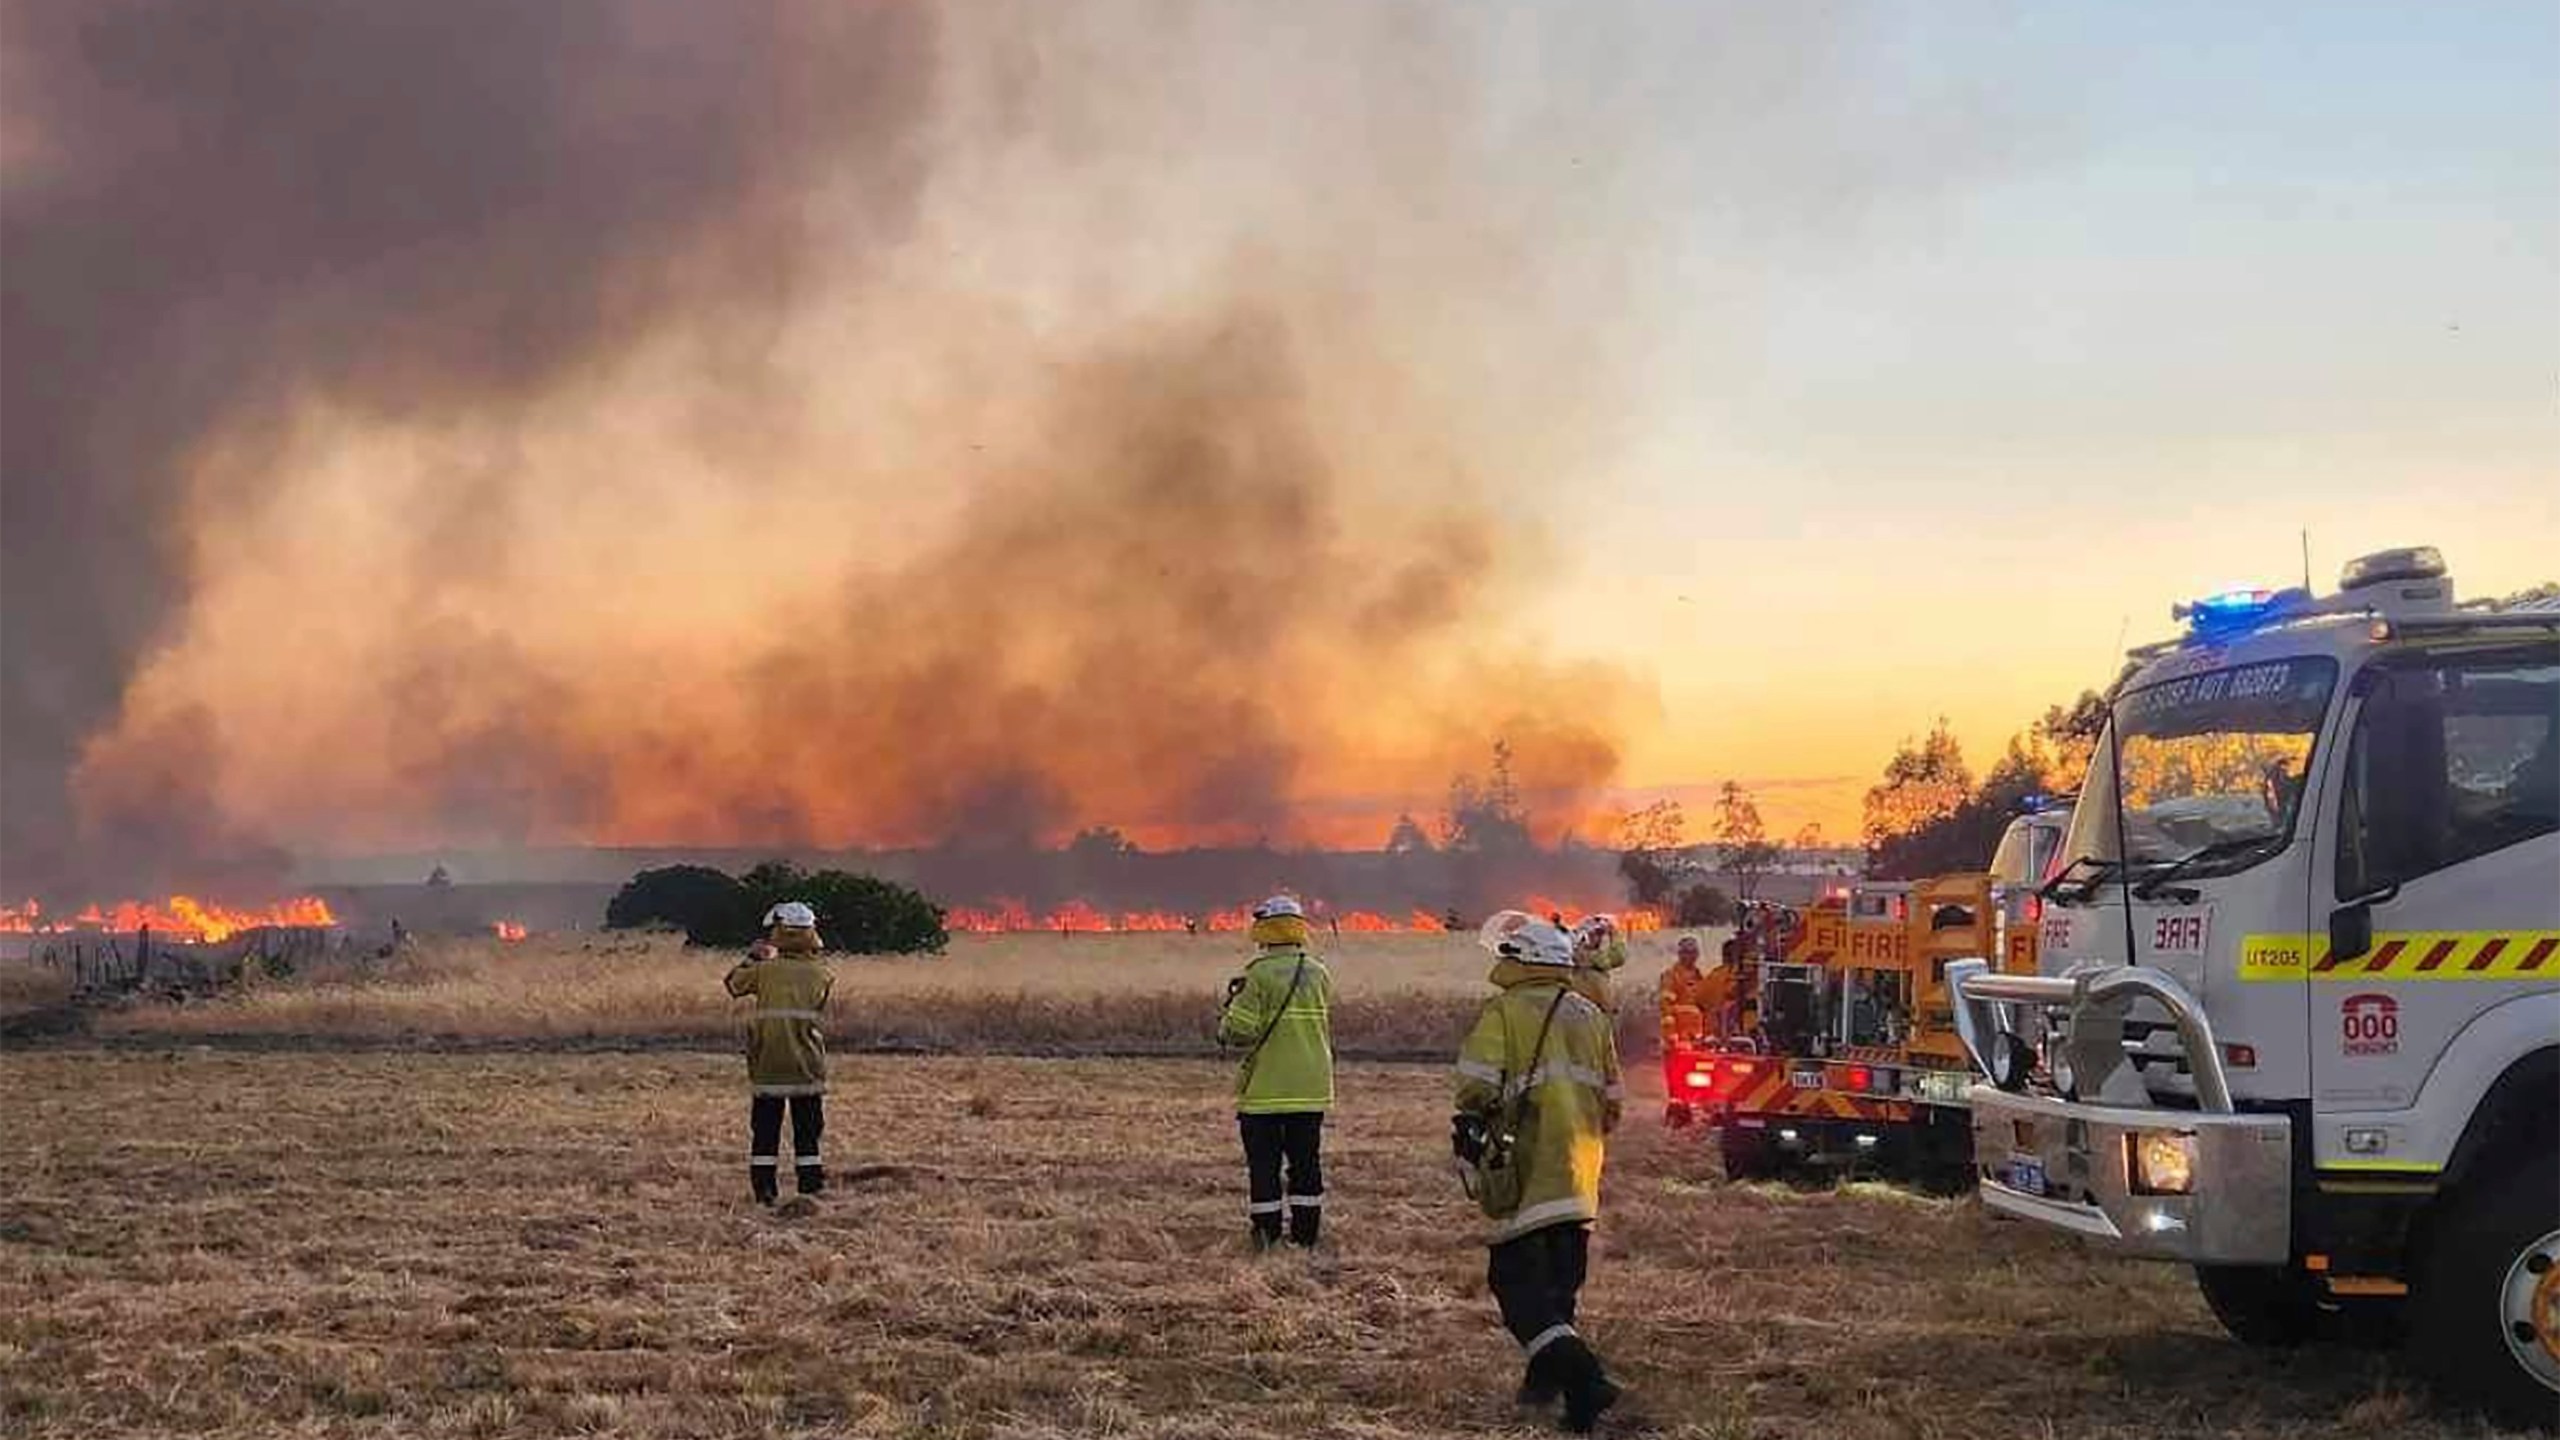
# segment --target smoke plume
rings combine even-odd
[[[1522,617],[1572,571],[1561,534],[1633,418],[1700,379],[1655,374],[1645,286],[1672,248],[1659,216],[1684,205],[1724,229],[1728,262],[1845,228],[1905,167],[1837,144],[1857,68],[1856,19],[1526,10],[1510,24],[1428,7],[971,4],[452,3],[409,7],[24,1],[6,9],[0,353],[6,675],[0,893],[247,879],[291,850],[536,842],[840,844],[1044,840],[1111,823],[1146,841],[1376,841],[1502,735],[1551,825],[1614,771],[1620,738],[1651,718],[1644,679],[1549,652]]]

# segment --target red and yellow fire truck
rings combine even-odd
[[[1750,906],[1727,949],[1738,995],[1726,1031],[1695,1045],[1670,1047],[1672,1093],[1715,1132],[1729,1178],[1759,1178],[1799,1171],[1835,1174],[1872,1173],[1953,1187],[1970,1176],[1969,1058],[1956,1029],[1946,966],[1965,958],[1995,958],[2004,973],[2034,973],[2041,902],[2034,892],[2067,823],[2067,813],[2042,809],[2012,820],[1991,870],[1907,883],[1859,884],[1802,909]]]

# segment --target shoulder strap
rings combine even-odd
[[[1531,1088],[1527,1082],[1535,1074],[1556,1014],[1562,1002],[1570,992],[1570,985],[1566,984],[1559,987],[1556,997],[1550,1004],[1523,1070],[1522,1087],[1518,1095],[1513,1098],[1507,1128],[1516,1130],[1525,1115]]]
[[[1251,1066],[1286,1015],[1289,1006],[1299,989],[1305,973],[1307,958],[1303,951],[1299,958],[1286,993],[1241,1063],[1245,1068]]]

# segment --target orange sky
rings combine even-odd
[[[2306,527],[2317,585],[2364,549],[2435,543],[2471,595],[2560,577],[2560,107],[2534,55],[2552,21],[2368,17],[2333,26],[2320,6],[2234,34],[2211,7],[2051,21],[1861,6],[1728,12],[1629,3],[1468,23],[1407,23],[1347,4],[1213,9],[1172,25],[1147,7],[944,6],[913,217],[881,235],[856,168],[821,173],[789,210],[815,237],[783,310],[743,331],[673,315],[508,403],[410,412],[344,405],[324,373],[283,417],[259,414],[193,455],[189,595],[93,766],[91,792],[153,788],[184,763],[250,825],[353,849],[433,839],[694,839],[706,823],[900,839],[967,806],[1130,825],[1210,823],[1250,838],[1279,794],[1313,806],[1408,787],[1419,808],[1496,733],[1519,739],[1534,780],[1645,792],[1744,779],[1775,828],[1855,836],[1858,796],[1898,740],[1948,716],[1978,769],[2045,706],[2112,678],[2122,647],[2164,634],[2171,602],[2235,583],[2298,581]],[[878,783],[885,766],[975,767],[1006,748],[1058,750],[1064,798]],[[1206,492],[1197,558],[1170,544]]]

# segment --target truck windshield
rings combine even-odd
[[[2101,861],[2126,860],[2129,872],[2186,861],[2182,874],[2227,873],[2269,858],[2291,834],[2304,791],[2311,749],[2336,683],[2337,665],[2326,657],[2301,657],[2197,673],[2128,690],[2119,697],[2091,762],[2091,780],[2076,808],[2065,855]],[[2114,807],[2119,789],[2126,800],[2121,828]],[[2096,783],[2112,772],[2116,784]]]

